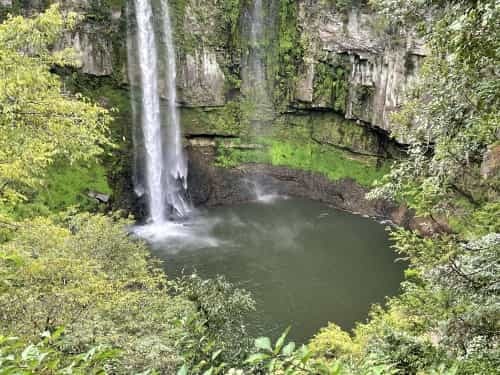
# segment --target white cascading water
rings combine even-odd
[[[177,107],[176,76],[176,57],[169,8],[167,0],[161,0],[161,5],[163,36],[163,41],[166,53],[165,59],[166,71],[166,86],[168,101],[168,125],[169,133],[167,138],[166,161],[167,177],[166,175],[167,193],[167,200],[180,216],[186,216],[191,209],[189,203],[185,200],[184,192],[187,191],[187,164],[182,145],[182,139],[179,115]]]
[[[166,213],[166,203],[162,181],[163,167],[163,153],[161,129],[160,99],[158,89],[158,75],[157,52],[154,28],[152,7],[149,0],[135,0],[135,10],[137,27],[138,63],[139,61],[142,95],[141,122],[145,147],[145,173],[150,219],[154,222],[164,222]]]
[[[176,74],[175,51],[173,40],[167,0],[162,0],[160,14],[163,34],[161,38],[166,51],[166,56],[158,57],[157,39],[154,27],[153,8],[150,0],[134,0],[137,26],[137,61],[139,66],[142,96],[141,105],[141,120],[142,136],[144,143],[145,184],[148,202],[150,221],[156,224],[166,222],[168,211],[177,216],[185,216],[190,210],[189,205],[184,197],[187,186],[187,164],[182,148],[182,140],[178,112],[176,105]],[[165,140],[162,128],[162,120],[160,103],[159,80],[159,62],[161,58],[165,58],[165,79],[167,84],[168,108],[167,134]]]
[[[249,37],[250,47],[250,52],[246,77],[244,77],[252,87],[252,92],[253,98],[251,98],[257,105],[257,112],[270,105],[270,103],[267,92],[267,83],[264,63],[265,53],[263,42],[265,37],[264,32],[264,17],[262,4],[262,0],[254,0],[250,15],[250,33]]]
[[[248,34],[249,42],[249,51],[247,64],[243,69],[243,80],[244,92],[248,100],[252,103],[253,113],[249,113],[254,137],[258,138],[265,134],[265,127],[269,120],[273,115],[273,105],[268,93],[268,84],[266,76],[266,67],[265,63],[266,55],[266,32],[265,15],[262,0],[254,0],[248,16],[249,24]],[[263,180],[261,176],[254,176],[249,182],[257,201],[265,203],[272,203],[276,200],[283,197],[262,184]]]

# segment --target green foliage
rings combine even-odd
[[[264,141],[265,145],[257,145],[251,148],[233,146],[229,147],[219,146],[219,153],[217,159],[217,165],[224,167],[233,167],[246,163],[267,163],[279,166],[285,166],[297,169],[321,173],[333,181],[350,178],[364,186],[369,186],[387,172],[388,165],[377,167],[377,157],[363,156],[357,155],[331,146],[317,143],[311,140],[307,141],[302,140],[294,141],[293,139],[282,141],[273,139]]]
[[[240,12],[241,2],[240,0],[225,0],[223,3],[223,11],[225,19],[231,31],[231,35],[237,33],[237,29],[239,25]]]
[[[242,54],[242,37],[241,33],[242,25],[241,20],[242,8],[246,1],[238,0],[225,0],[218,4],[217,4],[220,8],[223,20],[223,26],[218,32],[217,37],[229,53],[225,60],[225,64],[221,64],[226,78],[225,82],[228,90],[235,88],[239,88],[241,84],[240,65],[240,61]]]
[[[333,181],[348,178],[352,179],[364,186],[370,186],[378,178],[386,173],[386,168],[377,168],[377,163],[376,158],[358,156],[342,150],[336,149],[328,145],[324,145],[313,142],[306,143],[284,142],[277,141],[272,143],[270,151],[271,163],[274,165],[283,165],[303,170],[307,170],[323,174]]]
[[[274,94],[275,102],[277,106],[290,102],[293,98],[295,83],[298,73],[298,68],[302,60],[304,51],[302,46],[301,35],[298,25],[298,3],[293,0],[279,0],[279,18],[278,49],[278,60],[272,64],[277,68],[275,75],[275,90]]]
[[[267,142],[266,140],[260,139],[258,144],[246,144],[240,139],[229,142],[220,141],[217,146],[218,155],[217,153],[216,165],[221,167],[228,168],[236,167],[239,165],[247,163],[270,163],[270,160],[266,146],[262,144]]]
[[[364,355],[372,355],[379,361],[389,361],[404,373],[420,373],[492,374],[498,370],[498,324],[497,313],[499,300],[498,283],[500,271],[498,260],[500,249],[498,202],[498,176],[487,179],[480,175],[479,166],[489,145],[498,141],[499,121],[498,73],[495,69],[500,53],[499,31],[495,21],[500,13],[500,5],[494,1],[462,2],[444,2],[445,6],[436,7],[434,1],[375,0],[371,3],[397,27],[417,22],[425,38],[430,51],[420,76],[421,80],[411,94],[411,99],[393,119],[400,136],[409,142],[408,157],[391,170],[370,195],[374,197],[394,197],[407,201],[421,216],[448,218],[456,234],[438,233],[428,239],[401,229],[392,232],[395,249],[410,261],[402,296],[392,299],[386,311],[379,309],[368,324],[358,326],[354,340],[359,341]],[[427,17],[432,9],[432,18]]]
[[[99,164],[105,168],[107,180],[112,190],[112,202],[113,208],[122,208],[119,202],[123,202],[123,195],[127,195],[127,179],[132,170],[133,126],[133,114],[131,95],[127,87],[123,87],[120,81],[113,77],[90,77],[72,70],[66,70],[59,72],[63,77],[65,84],[72,92],[80,94],[108,109],[114,116],[109,126],[110,132],[109,137],[113,143],[113,147],[106,147],[104,154],[100,158],[96,171],[99,171]],[[88,210],[87,204],[82,207]],[[89,171],[93,173],[93,167]],[[72,194],[78,194],[77,190]]]
[[[414,234],[401,229],[392,234],[396,249],[403,255],[407,255],[412,265],[406,273],[407,280],[403,285],[403,295],[390,300],[385,310],[379,307],[373,309],[368,323],[357,325],[353,339],[356,349],[351,352],[353,363],[357,366],[364,364],[364,358],[370,357],[375,364],[391,364],[402,373],[424,373],[491,374],[498,365],[498,355],[495,312],[498,293],[495,289],[499,273],[498,260],[499,242],[498,235],[490,235],[477,241],[465,244],[460,249],[452,237],[424,239]]]
[[[128,88],[120,86],[119,82],[115,81],[113,77],[103,77],[99,78],[86,76],[72,69],[65,69],[60,72],[66,86],[73,91],[91,99],[95,102],[100,104],[111,111],[115,117],[129,116],[131,111],[130,96]]]
[[[117,9],[120,10],[127,3],[123,0],[90,0],[88,4],[88,10],[86,15],[86,19],[91,21],[103,23],[110,22],[111,16],[112,11]]]
[[[303,345],[297,349],[294,342],[290,342],[286,343],[286,339],[289,329],[287,329],[276,342],[273,346],[270,339],[266,337],[260,337],[255,340],[255,352],[249,355],[245,362],[249,367],[245,369],[246,373],[259,374],[263,373],[268,374],[313,375],[352,375],[356,374],[369,375],[388,375],[396,373],[392,365],[382,364],[375,364],[369,359],[365,358],[362,366],[353,368],[350,364],[340,360],[331,358],[327,360],[317,357],[318,352]],[[338,328],[331,326],[329,328],[339,332]],[[325,329],[322,334],[326,333]]]
[[[223,277],[221,276],[211,280],[204,280],[195,274],[191,274],[178,279],[174,285],[176,293],[194,304],[195,311],[191,316],[186,316],[180,321],[184,334],[178,344],[183,355],[186,366],[196,373],[200,372],[208,367],[215,367],[220,370],[234,364],[240,363],[243,359],[250,346],[251,340],[248,336],[245,326],[245,318],[247,314],[255,309],[255,302],[247,291],[236,288]]]
[[[77,207],[82,210],[91,211],[95,211],[98,207],[98,203],[95,199],[88,196],[88,192],[97,192],[109,195],[111,194],[111,190],[107,182],[106,172],[103,166],[99,164],[76,164],[70,167],[64,163],[58,164],[56,163],[48,168],[46,175],[46,182],[30,197],[29,201],[24,204],[16,206],[15,210],[10,214],[16,219],[21,219],[36,216],[42,216],[63,211],[71,207]]]
[[[240,101],[230,101],[222,108],[205,109],[195,108],[181,108],[181,115],[183,129],[186,133],[201,134],[210,134],[222,136],[231,136],[235,137],[240,136],[243,130]]]
[[[48,375],[55,374],[73,374],[77,375],[98,374],[107,374],[106,368],[109,368],[112,362],[117,356],[119,352],[100,346],[92,348],[86,352],[79,354],[74,353],[70,354],[64,353],[57,347],[62,331],[60,330],[52,334],[45,332],[41,340],[35,344],[28,345],[18,338],[12,337],[4,337],[0,336],[0,375],[17,374],[44,374]]]
[[[489,233],[500,233],[500,220],[498,219],[500,216],[500,202],[488,202],[473,211],[469,217],[467,217],[467,222],[462,224],[464,229],[461,231],[466,239],[473,239],[478,236],[486,235]]]
[[[306,347],[286,341],[288,330],[274,343],[267,337],[256,338],[252,351],[243,317],[255,307],[251,297],[222,278],[206,281],[195,275],[169,283],[142,243],[129,237],[124,229],[131,221],[101,215],[71,214],[7,223],[0,217],[0,238],[7,241],[0,246],[0,328],[3,334],[20,339],[0,338],[0,373],[130,373],[152,368],[164,373],[221,374],[494,374],[499,367],[498,328],[500,227],[497,182],[479,176],[479,167],[488,145],[498,142],[499,127],[498,32],[499,4],[493,1],[374,0],[370,1],[391,24],[385,27],[406,27],[410,22],[420,22],[432,9],[432,18],[420,24],[430,51],[419,84],[411,94],[411,100],[393,120],[399,124],[400,136],[409,143],[408,158],[391,171],[372,195],[405,200],[422,215],[451,217],[456,233],[424,238],[402,229],[391,232],[395,248],[409,263],[401,296],[389,300],[385,308],[373,307],[369,322],[358,325],[351,336],[332,323],[320,331]],[[53,53],[52,47],[62,32],[75,26],[75,14],[62,15],[54,7],[34,19],[10,18],[0,28],[0,213],[25,217],[60,210],[80,201],[81,193],[88,188],[107,192],[104,172],[97,160],[111,144],[107,126],[111,121],[108,112],[64,90],[59,78],[51,73],[59,65],[76,66],[72,51]],[[245,101],[234,101],[224,108],[185,116],[188,125],[239,138],[221,140],[218,165],[231,166],[255,161],[322,173],[332,180],[351,178],[366,186],[386,172],[385,167],[376,169],[377,157],[350,152],[360,145],[371,147],[355,129],[328,127],[326,134],[317,128],[285,129],[253,144],[244,144],[243,115],[252,110]],[[298,2],[279,0],[278,60],[273,64],[277,104],[291,100],[298,67],[303,54],[301,34],[297,24]],[[109,107],[115,107],[125,119],[129,114],[129,96],[113,82],[87,80],[75,73],[70,86]],[[345,70],[325,63],[318,66],[320,79],[315,82],[315,101],[323,97],[335,111],[345,112]],[[226,0],[217,5],[224,11],[223,44],[240,51],[239,28],[242,1]],[[185,19],[186,0],[174,3],[177,34]],[[108,19],[110,13],[92,1],[94,20]],[[368,87],[358,88],[357,102],[361,107],[372,93]],[[199,36],[189,36],[179,46],[186,52]],[[346,10],[351,2],[335,0],[336,9]],[[41,332],[55,332],[53,336],[40,339]],[[231,63],[230,73],[235,75],[239,67]]]
[[[0,25],[0,77],[2,84],[0,90],[0,200],[2,204],[14,205],[25,198],[25,194],[40,185],[47,169],[56,159],[71,162],[94,159],[103,152],[103,146],[110,144],[107,135],[107,126],[110,120],[108,112],[81,98],[73,97],[64,91],[59,78],[49,71],[55,65],[76,65],[74,53],[69,50],[58,52],[52,52],[52,46],[58,39],[63,31],[74,26],[77,18],[72,12],[63,17],[56,6],[52,6],[44,13],[32,19],[25,19],[21,17],[11,17]]]
[[[466,197],[475,205],[485,198],[476,192],[488,190],[490,183],[480,176],[478,165],[481,161],[488,145],[496,142],[500,126],[498,74],[495,70],[500,52],[499,42],[500,38],[499,31],[495,21],[500,13],[500,5],[495,1],[481,1],[476,3],[458,2],[437,10],[431,1],[404,1],[405,5],[400,7],[401,1],[381,0],[372,2],[394,22],[404,23],[410,15],[424,15],[431,6],[434,12],[432,22],[421,23],[421,27],[427,31],[426,40],[431,53],[422,69],[421,82],[414,90],[410,101],[394,119],[395,125],[399,126],[401,136],[409,142],[408,158],[387,176],[375,194],[390,196],[409,194],[414,197],[410,202],[422,214],[442,214],[450,203],[461,197]]]
[[[495,287],[500,271],[498,256],[500,249],[500,236],[493,233],[465,243],[458,243],[453,236],[442,236],[431,239],[422,239],[415,235],[401,230],[393,234],[397,250],[409,255],[412,264],[419,276],[418,282],[425,288],[415,288],[415,283],[408,283],[405,287],[404,300],[415,316],[423,315],[426,319],[423,323],[440,337],[442,346],[449,352],[473,358],[476,354],[493,359],[498,350],[495,344],[497,339],[495,314],[498,292]],[[424,305],[431,297],[434,303],[429,311]],[[480,353],[474,353],[478,341],[482,342]]]
[[[309,343],[309,348],[315,357],[334,358],[341,358],[345,356],[351,356],[360,351],[359,349],[353,341],[349,334],[341,329],[340,327],[333,323],[329,323],[327,327],[322,328]]]
[[[167,282],[163,274],[149,257],[149,252],[145,245],[129,237],[123,228],[131,222],[98,215],[81,214],[76,216],[62,216],[58,224],[44,217],[20,223],[14,238],[0,247],[0,330],[7,335],[16,335],[25,340],[35,340],[40,332],[49,331],[54,332],[59,327],[66,327],[59,346],[62,353],[84,352],[99,344],[120,349],[123,354],[114,366],[117,373],[125,373],[151,368],[167,373],[176,367],[180,359],[174,345],[180,334],[175,322],[182,316],[192,310],[192,305],[184,299],[166,294]]]
[[[381,178],[388,171],[389,161],[385,161],[381,153],[378,135],[363,127],[331,113],[320,114],[306,116],[296,115],[283,116],[273,121],[261,131],[261,135],[251,137],[241,131],[234,131],[225,134],[231,134],[240,138],[229,138],[219,139],[217,146],[217,153],[216,165],[223,167],[234,167],[247,163],[260,163],[284,166],[321,173],[333,181],[347,178],[351,178],[364,186],[371,186],[374,180]],[[195,119],[193,123],[199,124],[199,120]],[[211,121],[212,126],[217,122]]]
[[[340,12],[346,12],[351,8],[354,6],[358,5],[359,6],[362,2],[363,1],[347,0],[324,0],[324,1],[332,6],[333,6]]]
[[[334,67],[324,63],[320,63],[315,66],[314,91],[314,96],[313,101],[322,103],[324,102],[337,112],[345,113],[348,90],[347,74],[344,68],[340,66]]]

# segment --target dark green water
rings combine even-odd
[[[267,203],[252,203],[229,207],[221,207],[202,212],[199,218],[183,226],[176,224],[169,229],[166,237],[159,236],[153,246],[153,253],[165,261],[165,268],[171,278],[181,273],[183,269],[187,272],[195,270],[203,277],[213,277],[218,274],[223,274],[233,283],[252,292],[257,304],[257,311],[248,320],[253,335],[278,336],[287,326],[292,325],[291,338],[300,342],[306,341],[321,327],[332,321],[346,329],[352,329],[356,321],[365,321],[371,304],[384,302],[385,297],[397,294],[403,275],[404,264],[395,263],[396,256],[392,250],[383,225],[369,219],[336,210],[324,204],[307,200],[289,199]]]

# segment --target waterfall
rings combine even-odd
[[[172,29],[171,22],[167,0],[161,0],[162,27],[163,29],[163,41],[166,53],[165,57],[166,73],[166,94],[168,98],[168,125],[169,133],[167,138],[166,157],[167,176],[165,182],[167,186],[167,200],[176,211],[178,215],[184,216],[189,213],[190,207],[184,196],[184,192],[187,191],[187,162],[183,151],[180,121],[177,105],[176,78],[176,58],[174,41],[172,35]]]
[[[137,27],[138,64],[139,62],[142,97],[141,102],[141,121],[145,150],[145,175],[150,219],[154,222],[164,222],[166,213],[166,203],[162,181],[163,169],[163,151],[161,125],[160,100],[158,88],[158,73],[157,54],[152,8],[148,0],[135,0],[135,8]]]
[[[143,176],[150,220],[154,223],[161,223],[165,221],[169,212],[176,216],[184,216],[189,212],[190,207],[185,197],[187,186],[187,163],[183,152],[179,116],[176,104],[176,59],[167,0],[161,0],[159,11],[153,8],[151,0],[134,0],[137,27],[135,43],[129,43],[129,54],[137,54],[136,62],[139,68],[141,96],[141,145],[136,144],[136,149],[142,146],[143,150],[136,150],[143,153]],[[165,94],[168,98],[167,115],[162,117],[162,107],[159,84],[160,78],[164,78],[166,83]],[[161,33],[155,33],[155,20],[161,24]],[[160,70],[161,62],[166,66],[162,77]],[[163,49],[165,52],[160,57],[158,51]]]
[[[246,12],[244,33],[248,38],[248,45],[245,56],[245,63],[242,70],[242,90],[245,97],[248,119],[251,124],[250,136],[253,136],[255,143],[259,143],[263,137],[269,134],[271,130],[270,125],[274,117],[273,101],[269,94],[269,87],[267,76],[266,60],[268,55],[271,39],[269,34],[272,30],[269,25],[272,14],[272,7],[261,0],[253,0]],[[254,171],[253,175],[248,178],[249,189],[253,192],[257,201],[266,202],[271,202],[280,197],[268,183],[262,169],[258,167]]]
[[[260,112],[267,107],[271,105],[267,91],[267,82],[264,61],[266,54],[264,42],[265,38],[264,13],[263,11],[262,0],[254,0],[253,5],[250,11],[249,19],[250,23],[249,38],[249,48],[248,65],[243,78],[247,86],[247,90],[251,97],[251,101],[255,103],[255,109],[254,118]]]
[[[255,75],[255,83],[258,91],[260,91],[265,96],[260,98],[267,100],[267,88],[266,79],[263,61],[265,55],[261,44],[264,38],[262,0],[255,0],[251,16],[252,21],[251,22],[250,41],[253,51],[251,55],[251,69]]]

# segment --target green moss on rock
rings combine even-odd
[[[193,108],[181,108],[181,121],[184,134],[189,135],[202,135],[225,136],[232,136],[237,137],[241,135],[244,129],[242,125],[240,108],[238,102],[230,102],[223,107],[203,108],[199,107]]]
[[[271,160],[271,164],[276,165],[288,166],[293,168],[321,173],[333,181],[348,178],[352,178],[360,184],[364,186],[371,186],[375,180],[380,178],[389,171],[387,167],[378,167],[376,157],[371,157],[355,155],[328,145],[324,145],[313,142],[304,143],[291,141],[287,142],[274,141],[270,149]]]
[[[347,120],[341,116],[331,113],[318,113],[307,116],[312,128],[311,134],[311,138],[318,142],[346,149],[354,153],[376,156],[385,156],[380,154],[381,150],[380,144],[381,140],[378,134],[369,129],[365,126],[358,124],[353,121]]]
[[[275,103],[277,108],[282,108],[290,102],[293,101],[295,85],[298,75],[298,68],[303,59],[304,51],[301,40],[301,34],[298,23],[298,2],[291,0],[279,0],[279,19],[278,42],[278,55],[274,65],[278,68],[275,74],[275,86],[274,95]]]
[[[260,138],[253,138],[251,142],[247,142],[243,139],[219,142],[218,147],[217,165],[224,167],[233,167],[247,163],[262,163],[321,173],[333,181],[348,178],[353,179],[363,186],[368,186],[388,172],[388,163],[382,162],[381,155],[378,155],[378,143],[375,135],[371,134],[360,126],[348,121],[339,121],[339,117],[332,114],[320,114],[312,116],[288,116],[280,118],[274,125],[272,135]]]
[[[313,101],[315,104],[325,108],[330,108],[341,113],[345,113],[346,109],[346,102],[348,94],[348,85],[346,69],[342,66],[334,66],[324,63],[320,63],[315,66],[314,88],[313,95]]]

